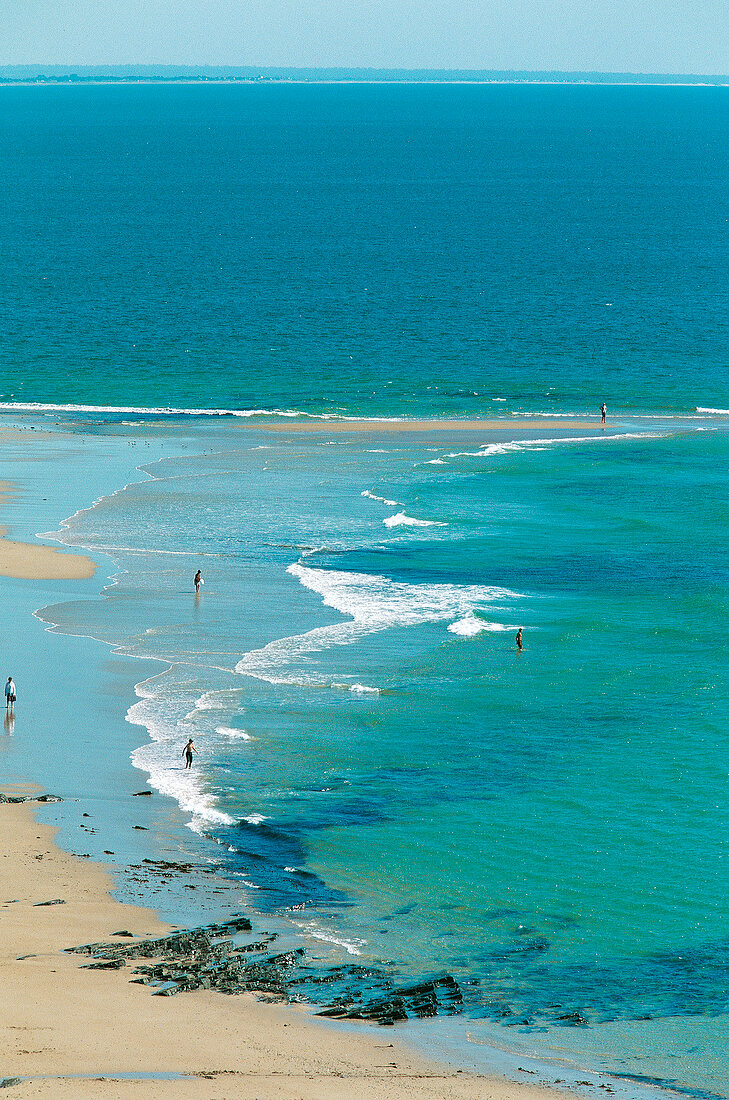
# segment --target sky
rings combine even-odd
[[[19,64],[144,64],[491,69],[720,74],[729,74],[729,0],[0,0],[0,65]]]

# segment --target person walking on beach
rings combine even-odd
[[[185,769],[191,769],[193,753],[198,753],[194,746],[193,739],[190,738],[183,750],[183,755],[185,759]]]
[[[603,425],[605,425],[606,419],[606,413],[607,411],[606,404],[603,402],[601,406],[601,420]]]
[[[521,652],[523,648],[522,641],[522,628],[519,628],[516,637],[516,645],[519,652]]]
[[[203,582],[201,571],[199,568],[196,573],[194,578],[195,592],[196,596],[198,596],[200,591],[200,587]]]
[[[16,698],[16,688],[13,680],[10,675],[5,686],[6,711],[13,709]]]

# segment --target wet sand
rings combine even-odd
[[[46,545],[13,541],[5,537],[5,529],[0,528],[0,576],[22,579],[55,580],[71,580],[90,579],[94,574],[97,565],[90,558],[84,555],[62,552]]]
[[[60,551],[42,544],[14,541],[7,538],[7,528],[0,526],[0,576],[22,579],[57,580],[89,579],[95,574],[96,564],[87,556]],[[40,438],[53,438],[40,432],[32,437],[28,434],[9,432],[0,426],[0,442],[38,442]],[[0,481],[0,500],[15,492],[12,482]]]
[[[463,420],[447,419],[391,420],[294,419],[270,422],[236,422],[236,427],[243,425],[259,429],[284,433],[295,432],[322,432],[345,433],[349,432],[381,434],[386,433],[435,433],[449,435],[477,432],[517,432],[530,431],[540,436],[545,430],[567,432],[574,430],[601,432],[600,418],[596,417],[593,421],[565,419],[554,420],[539,418],[518,420],[480,419]]]

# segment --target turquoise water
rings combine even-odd
[[[262,917],[353,961],[383,962],[401,975],[450,971],[462,985],[472,1051],[480,1041],[727,1097],[727,680],[724,637],[728,590],[725,543],[729,443],[726,427],[727,91],[721,88],[410,87],[4,88],[0,161],[4,189],[1,394],[15,420],[63,427],[67,467],[55,469],[54,507],[33,526],[100,557],[112,576],[100,599],[54,591],[39,616],[62,633],[44,635],[44,655],[112,643],[118,688],[94,717],[94,772],[100,791],[151,784],[159,793],[150,851],[181,847],[225,870]],[[424,433],[266,431],[269,418],[232,415],[279,409],[297,416],[503,416],[501,431]],[[27,743],[27,773],[78,796],[85,742],[63,770]],[[99,832],[121,861],[137,855],[108,838],[130,824],[128,799]],[[192,735],[200,752],[191,775],[182,771],[181,746]],[[206,582],[196,602],[190,580],[199,566]],[[532,418],[530,431],[510,426],[514,412]],[[604,433],[595,412],[604,398],[610,412]]]
[[[723,718],[729,689],[721,640],[727,600],[722,524],[727,490],[727,434],[718,423],[688,427],[665,418],[648,433],[630,429],[520,441],[481,445],[465,433],[447,443],[432,436],[284,434],[207,427],[196,436],[201,453],[146,464],[147,477],[68,521],[63,541],[109,554],[120,570],[104,601],[61,604],[41,613],[65,632],[113,640],[125,655],[163,658],[170,667],[141,682],[128,718],[142,727],[132,762],[181,807],[196,844],[207,839],[221,866],[241,879],[249,904],[359,962],[390,961],[402,975],[448,970],[464,985],[467,1013],[488,1030],[497,1019],[525,1042],[564,1047],[573,1060],[620,1072],[630,1051],[630,1071],[722,1094],[725,1042],[727,769]],[[180,747],[192,735],[200,752],[193,775],[183,772]],[[589,1024],[590,1039],[559,1020],[575,1012]],[[206,582],[196,602],[189,579],[199,564]],[[524,626],[525,652],[514,647],[516,626]]]

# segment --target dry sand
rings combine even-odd
[[[363,1025],[361,1035],[311,1018],[307,1010],[262,1004],[249,995],[232,997],[202,990],[165,999],[152,996],[148,987],[130,984],[131,966],[121,971],[83,970],[84,956],[63,955],[63,948],[108,938],[123,928],[139,935],[159,935],[168,930],[151,911],[115,902],[110,896],[111,879],[104,868],[65,853],[54,844],[52,827],[37,825],[27,804],[0,804],[0,1075],[27,1079],[2,1091],[9,1099],[37,1097],[79,1100],[143,1098],[154,1100],[386,1100],[543,1100],[568,1094],[458,1071],[456,1067],[431,1063],[398,1044],[391,1030]],[[185,1076],[165,1080],[148,1076],[166,1073]],[[51,899],[62,899],[64,904],[38,906]]]

